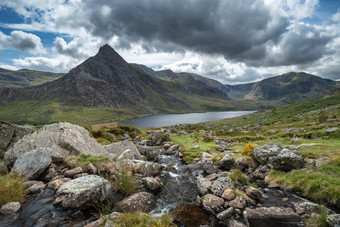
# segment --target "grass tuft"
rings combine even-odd
[[[232,173],[229,176],[235,184],[247,185],[249,182],[249,178],[244,175],[241,170],[237,169],[233,169]]]
[[[0,186],[1,184],[0,191],[0,206],[5,204],[9,202],[18,202],[22,203],[24,201],[26,193],[25,190],[22,179],[19,175],[15,173],[11,173],[3,176],[0,176]]]
[[[172,222],[172,218],[168,215],[162,215],[160,218],[156,219],[152,218],[150,215],[139,213],[141,212],[135,212],[131,213],[123,213],[117,217],[114,221],[115,222],[115,226],[120,227],[125,227],[129,226],[138,227],[166,227],[175,226]]]

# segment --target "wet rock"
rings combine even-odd
[[[115,207],[118,211],[127,212],[132,212],[136,211],[149,212],[152,208],[155,203],[155,199],[153,194],[146,192],[140,192],[132,195],[128,197],[117,203],[116,203]]]
[[[103,200],[108,197],[111,187],[110,183],[102,177],[95,175],[88,175],[90,176],[81,177],[67,182],[61,185],[56,194],[56,198],[53,205],[60,205],[65,208],[83,208],[84,206],[93,204]]]
[[[6,204],[1,207],[0,212],[1,213],[5,214],[6,215],[10,215],[15,213],[19,211],[21,207],[21,204],[18,202],[10,202]]]
[[[161,164],[160,164],[153,162],[143,162],[141,166],[141,168],[139,172],[144,176],[154,176],[159,174],[160,172],[162,167]]]
[[[221,196],[224,191],[229,188],[234,188],[234,184],[232,180],[228,177],[220,177],[212,184],[211,189],[212,193],[218,196]]]
[[[233,190],[229,188],[227,189],[223,192],[223,193],[221,197],[226,199],[227,200],[231,200],[235,199],[236,196]]]
[[[11,172],[17,172],[23,177],[27,179],[35,179],[39,177],[51,163],[52,162],[51,153],[52,153],[51,149],[40,148],[36,148],[36,149],[30,151],[26,153],[25,153],[17,159],[16,160],[12,169]]]
[[[162,182],[158,177],[152,178],[154,177],[144,177],[146,178],[142,178],[142,181],[144,185],[148,190],[155,191],[159,189],[163,186]]]
[[[234,211],[234,208],[232,207],[229,208],[223,211],[218,214],[217,213],[217,218],[222,221],[226,220],[227,218],[231,217]]]
[[[247,187],[245,191],[248,196],[252,199],[258,201],[262,199],[263,195],[263,194],[259,189],[252,187]]]
[[[78,155],[82,154],[95,155],[102,155],[107,156],[108,154],[106,150],[102,146],[97,143],[95,139],[90,137],[88,132],[85,128],[65,122],[53,123],[55,124],[46,125],[37,131],[32,134],[27,135],[23,137],[10,149],[6,152],[4,160],[7,166],[12,166],[16,159],[26,152],[28,152],[37,147],[40,148],[51,148],[52,152],[51,156],[54,161],[62,161],[66,156],[71,155]]]
[[[225,155],[218,163],[217,166],[221,169],[228,171],[232,169],[234,167],[235,161],[234,157],[230,154]]]
[[[241,209],[245,208],[246,204],[247,204],[245,200],[242,196],[238,196],[233,200],[229,201],[228,205],[231,207],[232,207],[236,208]]]
[[[202,195],[207,194],[212,184],[212,182],[206,178],[199,177],[198,179],[197,177],[197,186],[199,190]]]
[[[136,146],[132,142],[125,140],[125,141],[114,143],[113,143],[109,145],[103,146],[107,151],[110,155],[110,158],[115,160],[119,158],[119,160],[128,159],[142,160],[142,157],[139,152]],[[130,151],[126,152],[129,148]]]
[[[7,150],[11,148],[16,142],[20,140],[23,136],[31,134],[34,132],[34,129],[28,126],[20,126],[12,124],[2,121],[0,121],[0,139],[1,137],[0,144],[0,152],[6,151]]]
[[[91,163],[89,163],[87,167],[87,170],[89,174],[96,174],[97,172],[97,170],[95,166]]]
[[[246,227],[246,225],[236,220],[232,220],[228,222],[228,226],[231,227]]]
[[[54,178],[48,183],[47,187],[51,189],[57,190],[66,182],[70,181],[72,179],[70,178],[66,178],[62,175],[61,175],[59,176],[58,176]]]
[[[298,226],[299,222],[301,221],[301,217],[294,212],[291,208],[277,207],[262,207],[254,209],[246,208],[246,209],[243,213],[244,217],[248,219],[250,226],[279,226],[277,225],[284,226]]]
[[[225,200],[221,198],[212,194],[207,194],[204,198],[202,202],[203,208],[212,213],[219,212],[223,209],[224,201]]]
[[[328,226],[332,226],[336,227],[340,226],[340,214],[334,214],[330,215],[327,215],[327,222]]]
[[[148,160],[155,160],[160,153],[161,147],[162,146],[139,146],[141,147],[137,147],[141,155],[145,156],[147,159]]]
[[[78,168],[74,168],[66,171],[64,174],[65,177],[73,178],[75,175],[83,173],[83,171],[81,167],[76,167]]]
[[[286,148],[282,148],[280,143],[268,143],[261,147],[256,147],[254,150],[254,155],[256,159],[260,164],[270,166],[270,167],[278,170],[287,171],[294,169],[302,168],[304,163],[302,158],[300,154],[295,150],[290,150]]]
[[[39,193],[45,189],[46,185],[45,183],[44,185],[44,183],[40,181],[40,182],[37,183],[31,186],[27,189],[27,192],[30,194],[34,194]]]

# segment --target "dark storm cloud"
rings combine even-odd
[[[86,26],[94,35],[109,39],[112,35],[116,35],[120,37],[122,47],[128,48],[130,43],[142,41],[147,48],[150,44],[150,50],[159,51],[157,50],[169,51],[180,50],[184,48],[206,53],[215,53],[222,54],[227,58],[238,60],[257,59],[263,59],[267,55],[266,46],[268,42],[274,44],[280,41],[281,37],[287,30],[289,23],[287,18],[278,16],[271,15],[269,9],[265,8],[262,1],[247,0],[239,1],[225,1],[219,0],[211,1],[187,0],[189,1],[175,0],[168,1],[150,0],[146,1],[134,0],[127,1],[113,1],[111,4],[106,1],[90,1],[92,5],[88,8],[86,13],[89,18],[89,22]]]

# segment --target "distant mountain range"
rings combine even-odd
[[[0,69],[0,119],[18,123],[29,122],[42,123],[61,120],[65,120],[73,122],[87,122],[130,117],[145,114],[218,110],[238,110],[268,108],[275,105],[296,102],[336,88],[338,84],[334,81],[303,73],[290,73],[253,83],[237,85],[224,85],[215,80],[191,73],[175,73],[170,70],[155,71],[143,65],[129,64],[116,52],[109,45],[103,45],[95,56],[91,57],[65,75],[52,73],[29,70],[12,71]]]

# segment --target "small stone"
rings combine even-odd
[[[228,226],[231,227],[246,227],[246,225],[236,220],[232,220],[228,222]]]
[[[212,193],[218,196],[221,196],[224,191],[229,188],[234,188],[234,185],[232,181],[229,177],[220,177],[212,184],[211,189]]]
[[[228,203],[230,207],[239,208],[237,209],[242,209],[246,206],[246,202],[244,198],[240,196],[237,197],[233,200]]]
[[[223,198],[225,198],[227,200],[231,200],[235,199],[236,196],[235,195],[233,190],[229,188],[230,189],[227,189],[223,192],[222,197]]]
[[[207,194],[212,184],[211,181],[206,178],[199,177],[198,179],[197,177],[197,186],[199,190],[199,191],[202,195]]]
[[[97,172],[97,170],[95,166],[91,163],[89,163],[87,167],[87,169],[89,174],[96,174]]]
[[[73,178],[74,176],[78,174],[83,173],[83,171],[81,167],[79,167],[69,170],[67,170],[64,174],[65,177]]]
[[[222,221],[226,220],[226,219],[232,215],[234,211],[234,208],[232,207],[229,208],[223,211],[218,214],[217,213],[217,218]]]
[[[282,201],[286,201],[290,200],[286,197],[282,198]]]
[[[40,181],[40,182],[37,183],[28,188],[27,191],[29,194],[33,194],[38,193],[44,190],[46,186],[46,184],[44,184],[44,183]]]
[[[142,181],[144,185],[148,190],[155,191],[159,189],[163,186],[162,181],[157,177],[146,177],[142,179]]]
[[[219,197],[212,194],[207,194],[204,198],[202,202],[203,207],[207,210],[213,213],[221,211],[223,209],[224,201],[223,199]]]
[[[72,179],[70,178],[66,178],[62,175],[61,175],[59,176],[58,176],[54,178],[48,183],[47,187],[51,189],[57,190],[66,182],[70,181]]]
[[[201,147],[199,145],[195,145],[191,148],[195,149],[199,149]]]
[[[15,213],[19,211],[21,207],[21,204],[18,202],[10,202],[6,204],[1,207],[0,212],[6,215],[9,215]]]

